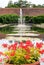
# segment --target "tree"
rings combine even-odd
[[[38,4],[40,5],[37,5],[37,8],[42,8],[42,5]]]
[[[14,1],[14,5],[17,5],[17,7],[28,7],[29,3],[27,1],[19,0],[18,1],[16,4]]]
[[[31,4],[31,7],[34,8],[44,8],[44,3],[43,5],[37,4],[39,5],[33,4]]]
[[[44,4],[42,4],[43,9],[44,8]]]
[[[31,2],[27,3],[29,2],[25,0],[18,0],[18,2],[14,2],[13,4],[12,0],[10,0],[7,6],[5,7],[8,8],[14,8],[25,7],[26,8],[27,7],[38,8],[44,8],[44,4],[42,5],[31,4]]]
[[[30,4],[26,1],[21,0],[17,0],[19,1],[17,2],[12,3],[12,0],[10,0],[7,6],[7,7],[11,8],[12,7],[18,8],[19,7],[28,7],[29,5]]]
[[[30,5],[34,8],[38,7],[35,5],[37,4],[35,4]]]
[[[9,8],[13,7],[13,5],[12,0],[10,0],[7,6],[5,7]]]
[[[29,5],[29,3],[25,0],[26,1],[20,0],[17,2],[20,4],[20,8],[21,6],[24,7],[28,7]]]

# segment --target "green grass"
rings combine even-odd
[[[7,26],[7,27],[0,28],[0,32],[5,33],[3,34],[10,33],[11,33],[12,29],[13,28],[11,28]]]
[[[31,30],[36,31],[40,33],[44,33],[44,28],[40,28],[40,27],[33,26],[31,29]]]
[[[5,26],[7,27],[0,28],[0,32],[6,34],[16,33],[15,34],[18,32],[12,32],[14,28],[9,26]]]

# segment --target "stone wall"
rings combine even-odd
[[[36,16],[40,15],[44,15],[44,8],[22,8],[23,12],[23,15]],[[0,15],[9,14],[18,14],[19,16],[20,12],[20,9],[18,8],[0,8]]]

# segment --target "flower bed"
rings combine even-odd
[[[3,43],[2,45],[3,49],[7,49],[3,52],[0,52],[0,55],[4,56],[3,60],[6,64],[3,65],[10,65],[8,64],[12,65],[16,64],[17,65],[21,65],[19,64],[24,65],[39,65],[39,60],[41,52],[42,53],[44,53],[44,49],[42,50],[41,50],[44,45],[42,42],[38,43],[37,42],[35,46],[30,40],[26,40],[28,41],[18,43],[18,42],[13,43],[15,44],[9,44]]]

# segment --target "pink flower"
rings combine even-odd
[[[0,62],[2,62],[2,58],[0,58]]]
[[[7,56],[6,55],[6,59],[9,59],[11,57]]]
[[[44,62],[44,58],[41,58],[40,61],[41,63],[41,61]]]

